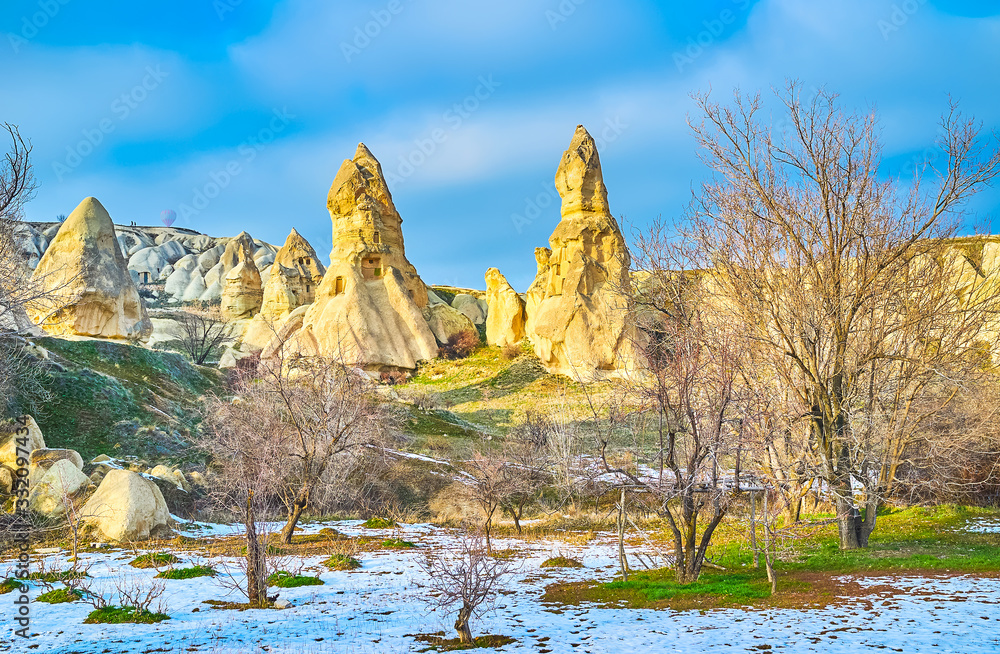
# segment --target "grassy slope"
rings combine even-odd
[[[124,343],[92,340],[70,340],[48,337],[37,339],[38,344],[51,352],[64,370],[47,372],[44,385],[53,395],[36,418],[50,447],[66,447],[78,450],[85,460],[102,453],[112,455],[131,454],[142,457],[184,459],[190,433],[198,427],[199,397],[219,387],[223,378],[217,370],[192,365],[180,354],[145,349]],[[121,424],[128,421],[136,421],[141,429],[136,434],[135,425]]]

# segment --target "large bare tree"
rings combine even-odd
[[[908,186],[889,176],[883,164],[879,124],[875,111],[856,113],[843,109],[836,96],[825,91],[804,99],[801,86],[793,82],[775,94],[787,118],[785,130],[773,128],[760,95],[736,95],[730,105],[718,104],[707,94],[695,96],[704,120],[691,126],[715,177],[703,185],[694,202],[688,233],[704,252],[718,286],[716,309],[755,342],[757,359],[791,395],[788,405],[799,409],[812,473],[836,505],[842,549],[865,546],[893,469],[893,453],[923,418],[910,411],[918,405],[928,416],[945,404],[950,394],[939,384],[955,368],[965,368],[986,337],[997,307],[995,294],[975,291],[990,287],[990,280],[977,280],[972,289],[958,281],[963,262],[951,254],[945,239],[953,235],[963,204],[1000,172],[1000,153],[954,105],[941,121],[942,170],[925,169]]]

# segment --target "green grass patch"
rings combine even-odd
[[[539,567],[574,568],[582,568],[584,564],[574,559],[562,556],[550,558],[541,563]]]
[[[293,575],[286,571],[278,571],[268,577],[268,585],[283,588],[291,588],[314,585],[323,585],[324,582],[317,577],[298,575]]]
[[[333,570],[344,571],[358,569],[362,567],[360,561],[346,554],[334,554],[328,559],[323,561],[323,565]]]
[[[366,528],[381,529],[392,528],[396,526],[396,522],[390,518],[372,516],[361,525]]]
[[[149,553],[141,555],[131,561],[129,564],[134,567],[144,569],[153,568],[157,568],[167,565],[171,565],[180,562],[179,558],[172,554],[163,552]]]
[[[0,585],[0,594],[6,594],[12,592],[17,589],[21,586],[23,582],[19,580],[12,578],[8,578],[3,581]]]
[[[765,578],[758,574],[715,574],[703,572],[699,580],[689,584],[681,584],[673,579],[674,572],[671,568],[653,571],[633,573],[628,581],[618,581],[610,582],[600,585],[608,591],[626,591],[626,594],[634,594],[650,602],[685,597],[711,597],[724,598],[732,602],[748,602],[770,596],[770,588]]]
[[[396,549],[400,549],[415,548],[416,546],[414,543],[396,538],[390,538],[382,541],[382,546],[387,548]]]
[[[138,609],[134,607],[121,607],[109,606],[92,611],[83,623],[92,624],[117,624],[124,623],[151,624],[170,619],[169,615],[161,613]]]
[[[36,601],[44,602],[52,604],[74,602],[83,598],[83,593],[79,590],[64,588],[59,588],[44,593],[35,598]]]
[[[160,578],[177,580],[178,579],[187,579],[205,576],[216,576],[216,571],[210,566],[197,565],[192,567],[168,569],[157,574],[156,577]]]
[[[429,647],[418,652],[438,651],[442,652],[486,648],[497,649],[518,641],[510,637],[499,635],[486,635],[474,637],[472,643],[461,643],[458,638],[445,638],[442,632],[434,634],[407,634],[419,642],[427,643]]]

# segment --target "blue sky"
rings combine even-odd
[[[638,227],[658,216],[680,216],[705,173],[687,126],[694,91],[766,90],[790,77],[837,91],[850,106],[880,109],[889,174],[903,173],[934,144],[938,120],[951,93],[990,129],[1000,129],[1000,3],[977,0],[724,0],[693,2],[634,0],[387,0],[350,2],[233,0],[171,1],[7,0],[0,11],[0,119],[16,123],[33,142],[39,192],[27,209],[28,220],[47,220],[70,211],[85,196],[96,195],[119,223],[157,224],[164,208],[180,213],[177,224],[216,236],[244,231],[279,245],[294,226],[325,256],[331,247],[326,192],[340,164],[363,140],[382,163],[403,221],[408,256],[426,281],[482,288],[485,269],[497,266],[522,291],[534,276],[533,248],[545,245],[559,217],[553,182],[555,168],[578,122],[597,136],[612,211]],[[989,219],[1000,204],[1000,191],[990,189],[975,199],[969,221]]]

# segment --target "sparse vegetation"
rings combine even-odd
[[[34,599],[37,601],[53,604],[74,602],[83,599],[83,593],[79,590],[67,588],[58,588],[41,594]]]
[[[545,567],[566,568],[579,568],[584,567],[582,563],[574,559],[563,556],[558,556],[547,559],[540,564],[540,567],[547,568]]]
[[[334,554],[324,561],[323,560],[323,565],[333,570],[344,571],[358,569],[362,567],[360,561],[346,554]]]
[[[173,568],[159,572],[155,577],[166,579],[187,579],[205,576],[216,576],[216,570],[210,566],[202,565],[197,565],[184,568]]]
[[[148,610],[131,607],[108,606],[92,610],[84,622],[90,624],[116,624],[123,623],[152,624],[170,619],[169,615]]]
[[[292,588],[313,585],[323,585],[323,582],[318,577],[314,577],[294,574],[286,571],[278,571],[268,576],[268,585],[283,588]]]
[[[181,560],[171,553],[163,552],[149,553],[138,556],[128,564],[134,567],[142,569],[153,568],[157,568],[168,565],[173,565]]]

